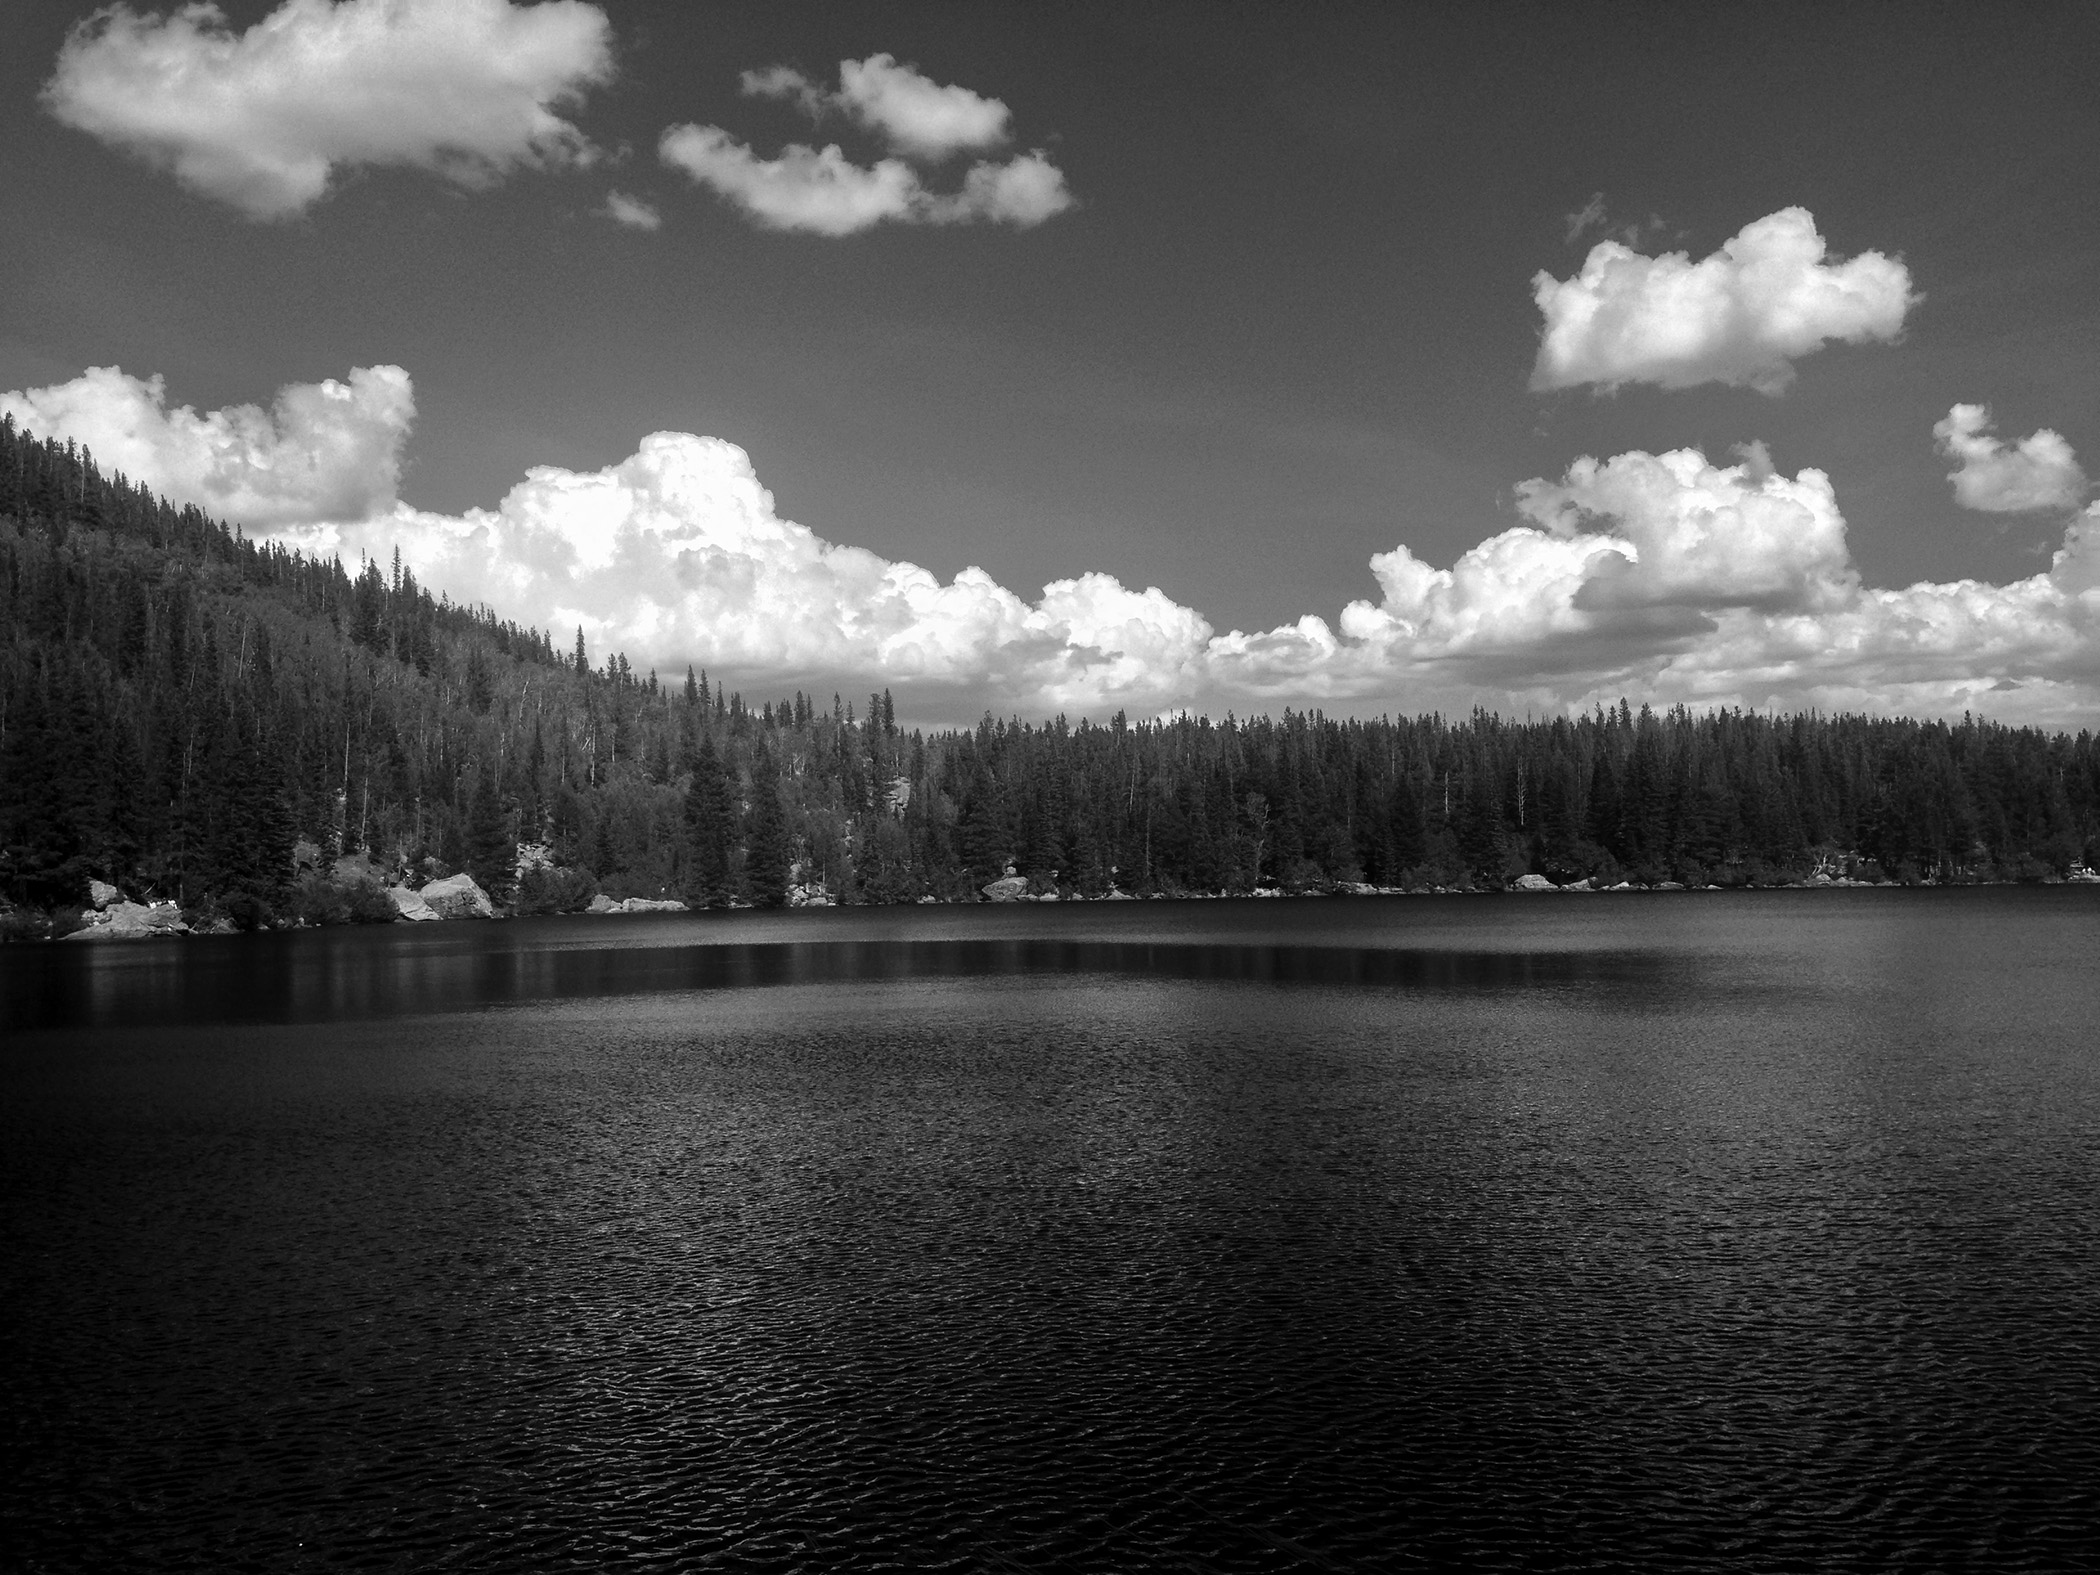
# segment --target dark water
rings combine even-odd
[[[1379,1570],[1431,1563],[1542,1569],[2069,1569],[2100,1543],[2100,891],[2056,889],[1236,903],[538,921],[0,952],[0,1177],[5,1177],[0,1562],[24,1570],[578,1569]]]

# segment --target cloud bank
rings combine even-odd
[[[1778,395],[1794,378],[1793,361],[1833,341],[1857,343],[1895,339],[1916,300],[1905,265],[1870,250],[1844,262],[1826,262],[1827,245],[1806,208],[1790,207],[1752,222],[1713,254],[1695,264],[1683,251],[1647,258],[1614,239],[1597,242],[1577,275],[1562,282],[1543,270],[1533,278],[1534,298],[1545,322],[1530,386],[1538,392],[1592,384],[1610,390],[1633,381],[1675,390],[1713,381]]]
[[[2057,432],[2044,428],[2012,445],[1990,436],[1991,418],[1987,406],[1958,404],[1932,429],[1941,452],[1959,463],[1949,475],[1957,502],[1965,508],[1986,512],[2010,513],[2077,508],[2090,487],[2069,443]]]
[[[204,415],[166,408],[159,385],[99,369],[66,386],[0,398],[0,406],[39,431],[57,414],[75,431],[125,434],[134,475],[168,489],[216,487],[209,505],[239,519],[242,498],[272,509],[278,537],[306,549],[386,557],[397,545],[425,583],[565,634],[581,625],[592,647],[674,672],[690,661],[756,691],[894,686],[915,718],[966,722],[986,709],[1040,716],[1318,706],[1351,713],[1470,708],[1559,710],[1618,700],[1956,715],[1965,710],[2052,725],[2090,726],[2100,719],[2100,506],[2074,518],[2048,571],[2004,586],[1969,580],[1882,590],[1861,584],[1831,478],[1811,468],[1788,477],[1754,444],[1726,465],[1691,450],[1578,459],[1561,475],[1520,484],[1514,524],[1439,568],[1401,544],[1369,561],[1377,594],[1261,632],[1223,631],[1155,586],[1138,592],[1099,572],[1052,581],[1031,601],[973,567],[951,578],[827,539],[779,514],[744,451],[720,439],[659,431],[623,461],[592,472],[536,467],[494,508],[442,516],[397,500],[398,446],[414,405],[405,373],[377,367],[282,393],[274,417],[248,406]]]
[[[183,185],[259,219],[288,219],[320,199],[338,169],[372,165],[419,166],[471,186],[490,182],[515,169],[586,162],[593,154],[582,132],[555,112],[612,76],[611,28],[602,10],[578,0],[519,5],[501,0],[286,0],[260,22],[236,35],[217,5],[192,3],[166,16],[140,14],[121,2],[96,13],[69,34],[43,95],[48,110],[63,122],[172,172]]]
[[[890,222],[945,225],[983,221],[1032,228],[1074,205],[1063,175],[1039,149],[1002,161],[980,160],[968,169],[958,192],[929,190],[908,159],[937,163],[965,150],[992,147],[1007,140],[1008,106],[956,85],[941,85],[886,53],[840,62],[840,88],[832,93],[785,65],[742,73],[746,95],[795,101],[816,119],[836,109],[879,137],[892,152],[869,166],[856,163],[835,143],[820,148],[792,143],[768,159],[719,126],[673,125],[659,138],[660,159],[736,207],[762,228],[838,237]]]
[[[170,498],[256,530],[370,518],[394,506],[403,445],[416,413],[410,377],[401,367],[354,368],[346,380],[289,385],[280,390],[269,412],[252,403],[201,414],[186,405],[169,409],[161,376],[140,380],[115,367],[94,367],[67,383],[0,394],[0,411],[39,436],[76,441],[89,449],[104,472],[121,472]]]

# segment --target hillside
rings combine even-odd
[[[1520,724],[1489,715],[1346,722],[1303,713],[1240,721],[984,722],[969,732],[901,732],[887,694],[853,706],[798,694],[753,705],[690,671],[668,682],[475,608],[431,596],[402,564],[347,567],[270,547],[97,468],[88,454],[0,425],[0,892],[26,908],[60,912],[83,901],[91,877],[244,924],[355,915],[328,873],[345,854],[413,882],[460,869],[523,910],[578,906],[594,893],[779,904],[792,881],[820,882],[843,901],[965,899],[1012,863],[1038,890],[1085,894],[1375,886],[1499,886],[1528,871],[1559,881],[1774,883],[1839,869],[1898,880],[2046,879],[2100,857],[2100,751],[2093,740],[1983,723],[1616,709]]]

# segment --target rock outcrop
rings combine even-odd
[[[110,904],[122,900],[122,893],[113,885],[98,879],[91,879],[89,883],[89,893],[91,906],[97,910],[106,909]]]
[[[414,922],[438,921],[442,916],[425,901],[421,894],[405,885],[397,885],[387,889],[387,894],[393,903],[399,920]]]
[[[1543,875],[1535,873],[1528,873],[1517,878],[1510,889],[1523,892],[1543,892],[1558,890],[1552,881]]]
[[[66,937],[70,940],[132,940],[191,933],[182,918],[179,905],[171,901],[144,905],[118,899],[110,903],[99,912],[89,916],[86,926]]]
[[[981,890],[985,897],[994,902],[1013,902],[1025,900],[1028,893],[1028,879],[1019,875],[1008,875],[984,885]]]
[[[689,912],[688,903],[675,899],[651,899],[639,897],[614,899],[600,892],[592,898],[584,912],[598,915],[628,913],[675,912]]]
[[[418,894],[423,902],[441,919],[493,918],[496,912],[494,904],[483,889],[468,874],[462,873],[427,883]]]

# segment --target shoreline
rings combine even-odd
[[[1819,874],[1804,880],[1693,885],[1676,881],[1556,884],[1540,876],[1521,877],[1505,886],[1386,886],[1340,881],[1324,887],[1258,887],[1244,891],[1112,891],[1092,898],[1080,892],[1006,891],[963,899],[925,896],[904,903],[841,902],[822,889],[796,888],[785,903],[765,907],[742,899],[696,906],[675,899],[594,897],[587,907],[521,913],[490,902],[486,910],[449,913],[399,911],[388,917],[317,923],[303,921],[265,923],[242,929],[223,917],[194,924],[172,900],[140,905],[117,897],[98,908],[48,910],[0,906],[0,943],[109,942],[291,932],[433,921],[446,923],[539,918],[612,918],[711,913],[782,913],[807,909],[960,908],[1045,904],[1511,896],[1577,896],[1844,890],[1933,890],[2100,885],[2100,873],[2080,867],[2069,873],[2037,879],[1877,880]]]

